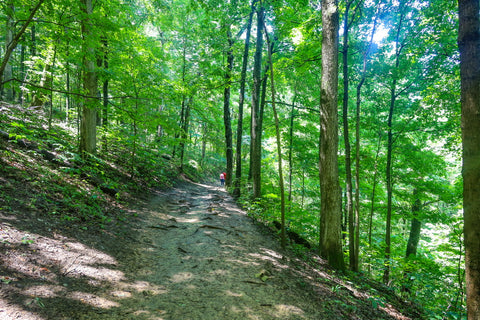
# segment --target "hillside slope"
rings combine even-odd
[[[221,188],[179,180],[173,188],[172,176],[176,174],[174,166],[159,161],[165,175],[148,180],[131,174],[122,159],[110,153],[109,161],[94,157],[86,161],[78,158],[73,150],[72,136],[62,128],[47,129],[40,112],[16,110],[2,106],[0,131],[0,319],[318,319],[422,319],[415,308],[397,298],[381,285],[363,279],[338,275],[313,253],[300,250],[281,250],[276,233],[249,218]]]

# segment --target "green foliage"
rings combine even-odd
[[[251,1],[230,2],[217,0],[125,1],[115,0],[97,3],[92,18],[92,44],[96,49],[98,87],[102,98],[107,98],[107,106],[98,109],[97,155],[83,158],[78,154],[78,130],[81,119],[83,65],[82,34],[79,22],[82,16],[77,0],[46,1],[38,14],[34,40],[32,29],[21,40],[12,60],[15,78],[29,81],[8,83],[23,100],[22,106],[0,105],[0,129],[9,134],[9,142],[0,142],[0,174],[14,177],[19,181],[0,185],[0,207],[4,210],[26,209],[51,215],[84,228],[104,225],[125,217],[109,211],[108,202],[128,201],[132,194],[154,188],[166,188],[174,185],[182,166],[184,176],[194,181],[208,180],[218,183],[218,173],[225,171],[225,147],[223,121],[223,98],[227,26],[232,30],[234,62],[231,105],[233,127],[238,124],[238,84],[246,22]],[[359,217],[361,269],[374,279],[380,279],[383,269],[385,249],[387,114],[394,80],[396,84],[393,130],[393,209],[391,286],[395,292],[424,306],[429,318],[460,319],[464,313],[461,207],[459,70],[456,37],[457,15],[455,2],[442,0],[402,7],[399,2],[356,2],[350,13],[350,53],[347,60],[350,77],[348,117],[353,148],[355,123],[359,122]],[[267,29],[274,44],[273,64],[280,124],[287,198],[286,224],[288,228],[313,244],[318,243],[320,205],[318,160],[321,47],[321,11],[316,1],[261,1],[266,10]],[[250,117],[249,110],[252,82],[248,73],[242,152],[243,175],[240,203],[252,217],[266,224],[279,221],[280,211],[277,164],[271,106],[267,101],[263,121],[262,198],[252,200],[248,171]],[[411,221],[415,217],[423,224],[416,258],[404,259]],[[19,27],[28,15],[30,2],[14,0],[16,22]],[[340,183],[345,190],[345,149],[339,143]],[[383,306],[382,293],[375,291],[369,299],[373,308]],[[35,94],[47,101],[40,110],[28,107]],[[365,81],[359,92],[360,118],[356,118],[357,89],[365,67]],[[394,40],[398,34],[402,49],[396,65]],[[55,161],[46,161],[37,150],[48,151],[55,155]],[[13,196],[12,189],[21,189],[22,201]],[[414,213],[411,208],[418,199],[422,209]],[[0,44],[4,39],[5,23],[0,25]],[[0,17],[5,18],[8,8],[0,5]],[[101,89],[108,79],[108,92],[106,97]],[[340,77],[339,96],[346,90]],[[377,33],[370,44],[374,20]],[[406,13],[399,29],[400,11]],[[341,19],[346,3],[340,2]],[[347,235],[343,246],[349,248]],[[27,149],[25,142],[35,142]],[[292,245],[293,250],[304,250]]]

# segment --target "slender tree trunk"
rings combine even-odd
[[[103,80],[102,94],[103,98],[102,119],[103,135],[103,148],[105,152],[108,150],[108,143],[107,139],[108,133],[108,117],[109,107],[108,109],[109,101],[109,80],[107,72],[105,72],[105,77]],[[108,53],[108,41],[106,37],[102,38],[103,46],[103,66],[104,70],[108,71],[109,66]]]
[[[260,110],[261,86],[262,80],[261,75],[262,57],[263,39],[262,30],[264,22],[264,9],[263,6],[257,10],[257,29],[256,50],[254,59],[253,82],[254,82],[252,96],[251,131],[251,155],[250,160],[251,166],[250,166],[253,185],[253,198],[256,199],[261,197],[261,143],[260,136],[261,132],[260,128],[261,116]]]
[[[22,88],[24,87],[24,83],[26,74],[26,64],[25,66],[26,52],[25,47],[26,47],[23,43],[21,47],[20,60],[20,72],[19,76],[22,80],[21,87]],[[23,103],[23,89],[21,89],[20,88],[18,96],[18,100],[16,100],[20,103]]]
[[[186,143],[185,143],[188,137],[189,125],[190,111],[192,100],[192,98],[188,98],[185,104],[184,111],[184,116],[182,124],[181,133],[180,154],[180,171],[183,172],[184,165],[185,151],[185,147]]]
[[[279,183],[281,203],[281,245],[285,250],[286,244],[285,217],[285,199],[284,182],[282,164],[282,152],[281,145],[280,128],[278,116],[276,108],[275,99],[276,99],[275,95],[274,74],[272,56],[272,52],[274,43],[270,43],[268,34],[265,24],[264,29],[267,41],[268,53],[268,57],[270,72],[271,98],[272,96],[272,106],[275,122],[276,133],[277,149],[278,163]]]
[[[357,272],[359,271],[358,260],[358,255],[356,251],[356,243],[358,240],[356,237],[356,230],[358,224],[354,217],[353,204],[352,176],[351,163],[351,149],[349,133],[348,113],[349,93],[348,54],[349,50],[348,36],[349,38],[349,10],[351,5],[351,1],[347,1],[346,5],[344,21],[343,46],[343,125],[344,133],[345,155],[346,183],[346,214],[348,218],[349,248],[349,254],[350,270]]]
[[[180,116],[179,127],[179,134],[178,131],[175,135],[175,141],[178,138],[183,136],[182,129],[186,120],[186,109],[187,105],[186,100],[187,98],[185,94],[183,94],[182,99]],[[187,40],[185,35],[183,38],[182,61],[182,83],[185,88],[186,86],[186,64],[187,58],[186,60]],[[179,143],[181,163],[180,164],[180,171],[183,172],[183,159],[185,143],[181,138]],[[176,155],[176,146],[174,146],[173,151],[173,155],[174,159]]]
[[[407,262],[406,267],[404,271],[404,282],[402,286],[402,291],[410,293],[410,289],[411,284],[410,275],[412,271],[408,262],[409,259],[416,256],[421,233],[421,227],[422,223],[419,219],[419,214],[422,208],[422,203],[419,197],[419,192],[417,188],[414,188],[413,193],[413,197],[412,214],[411,225],[410,229],[409,236],[407,243],[405,258]]]
[[[379,133],[377,148],[375,159],[374,172],[370,202],[371,202],[369,218],[368,239],[369,248],[372,248],[372,243],[373,223],[373,217],[375,209],[376,193],[376,188],[378,181],[378,158],[380,153],[381,145],[381,134]],[[369,261],[368,268],[369,273],[371,270],[371,261]]]
[[[292,190],[293,168],[293,140],[295,109],[296,89],[295,87],[295,91],[293,101],[291,106],[290,117],[289,138],[289,151],[288,155],[289,171],[289,189],[288,193],[289,211],[291,211],[292,195]]]
[[[85,153],[94,154],[96,151],[96,132],[97,106],[98,102],[97,95],[97,78],[95,70],[95,49],[93,45],[94,41],[94,32],[92,29],[92,24],[90,20],[93,13],[92,0],[82,0],[81,6],[85,16],[84,20],[82,20],[83,50],[85,54],[84,59],[84,71],[83,85],[87,98],[85,98],[82,108],[82,114],[80,126],[80,152],[83,156]]]
[[[240,86],[238,117],[236,144],[236,166],[233,196],[237,198],[241,195],[242,167],[242,153],[243,131],[243,110],[245,94],[245,89],[247,69],[250,43],[251,29],[254,11],[254,1],[252,1],[252,8],[249,17],[246,30],[246,34],[242,64]]]
[[[411,226],[409,236],[407,243],[406,252],[405,256],[407,259],[411,256],[416,256],[418,244],[420,239],[421,227],[421,222],[419,219],[419,214],[422,208],[422,203],[419,197],[419,192],[417,188],[414,188],[413,192],[413,196],[414,202],[412,206],[412,215]]]
[[[480,190],[479,186],[480,176],[480,39],[479,0],[459,0],[459,26],[458,41],[460,52],[461,97],[462,105],[462,130],[463,152],[463,168],[462,172],[463,180],[464,228],[467,305],[468,319],[475,320],[480,319],[480,196]]]
[[[395,99],[396,79],[394,79],[391,89],[391,99],[390,103],[387,127],[388,128],[387,135],[387,152],[386,175],[387,197],[387,214],[386,219],[385,242],[385,253],[384,270],[383,281],[386,285],[389,283],[390,269],[391,247],[391,229],[392,207],[392,197],[393,193],[392,178],[392,164],[393,142],[393,134],[392,123],[395,104]]]
[[[386,176],[387,200],[387,211],[385,237],[385,250],[384,267],[383,282],[388,285],[390,278],[391,248],[391,230],[392,212],[393,190],[392,172],[393,162],[393,118],[396,101],[397,93],[396,94],[398,80],[395,72],[393,72],[390,90],[390,101],[387,125],[387,143]],[[405,12],[404,11],[404,7],[405,3],[401,2],[400,5],[400,19],[397,26],[395,42],[395,62],[394,69],[395,71],[399,70],[401,50],[404,48],[400,42],[400,34],[403,22]]]
[[[341,198],[338,168],[338,111],[337,107],[338,97],[338,32],[339,26],[338,5],[336,0],[322,0],[322,19],[323,23],[322,34],[322,66],[320,120],[320,157],[319,161],[320,169],[321,204],[320,235],[320,255],[326,259],[332,267],[343,270],[345,266],[341,241]]]
[[[202,166],[204,165],[206,156],[207,139],[208,135],[208,127],[206,123],[205,122],[202,126],[202,138],[201,157],[201,162]]]
[[[225,131],[226,153],[226,186],[229,187],[231,186],[233,170],[233,150],[232,131],[230,109],[231,76],[234,61],[233,48],[234,41],[233,41],[231,32],[229,27],[227,34],[228,41],[227,58],[227,67],[225,75],[225,80],[226,86],[224,89],[224,121]]]
[[[363,55],[363,67],[360,80],[356,89],[356,113],[355,136],[355,209],[355,218],[359,225],[360,217],[360,139],[361,141],[360,132],[360,114],[362,98],[361,93],[363,85],[366,79],[367,66],[368,58],[376,29],[377,21],[377,15],[376,15],[373,23],[372,32],[370,37],[370,41]],[[357,256],[359,253],[359,240],[360,238],[359,227],[356,230],[356,249]],[[369,245],[371,248],[371,229],[372,220],[370,220],[369,231]],[[373,189],[372,202],[372,208],[370,218],[373,219],[373,209],[374,191]],[[374,180],[376,184],[376,178]]]
[[[51,129],[53,118],[53,97],[54,99],[53,90],[53,76],[51,72],[49,72],[48,77],[49,75],[48,80],[50,92],[48,102],[49,100],[49,116],[48,127],[50,131]],[[50,69],[55,70],[56,61],[57,55],[57,45],[54,46],[54,51],[52,65]]]

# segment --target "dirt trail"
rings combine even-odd
[[[130,211],[140,217],[136,223],[126,223],[122,232],[106,231],[99,233],[73,231],[70,237],[55,231],[54,226],[44,222],[40,231],[40,219],[0,214],[0,319],[44,320],[48,319],[73,320],[161,320],[307,319],[409,319],[386,305],[372,306],[369,295],[358,291],[350,285],[332,276],[319,259],[314,262],[314,268],[299,260],[290,252],[282,251],[276,238],[264,227],[255,223],[241,211],[222,188],[184,182],[176,188],[159,193],[144,204]]]
[[[287,262],[273,240],[261,232],[261,228],[254,223],[240,211],[224,191],[219,188],[192,184],[186,189],[172,191],[156,198],[150,205],[151,215],[149,228],[145,228],[142,236],[145,242],[151,242],[142,255],[144,267],[140,271],[146,282],[157,285],[145,302],[149,313],[165,319],[318,319],[315,315],[319,307],[308,292],[302,279],[291,277]]]

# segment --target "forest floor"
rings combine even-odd
[[[182,181],[174,188],[137,199],[135,204],[124,208],[132,218],[97,230],[80,228],[66,224],[59,225],[55,219],[26,212],[6,212],[0,208],[0,319],[180,319],[414,319],[418,317],[406,314],[411,308],[400,300],[392,303],[387,300],[381,290],[353,282],[329,269],[321,259],[311,252],[303,252],[303,259],[299,259],[300,252],[293,250],[282,250],[277,236],[267,227],[254,221],[238,208],[231,197],[220,187]]]

